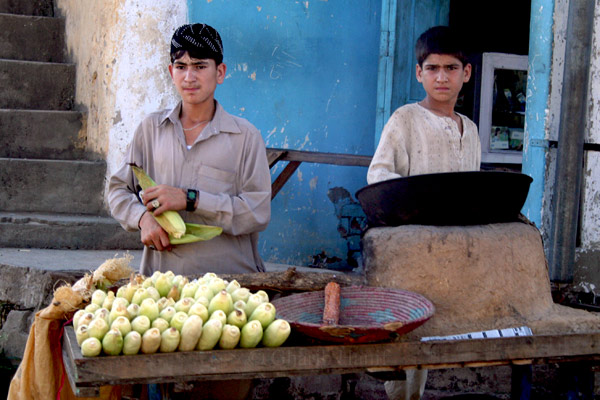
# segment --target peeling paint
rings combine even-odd
[[[267,137],[266,135],[265,141],[267,141],[274,135],[277,130],[277,127],[274,127],[273,129],[267,132]]]
[[[295,57],[291,54],[283,50],[281,50],[279,45],[275,45],[271,54],[271,55],[274,60],[271,65],[270,72],[270,78],[274,80],[281,79],[284,71],[289,67],[302,68],[302,65],[297,62]]]
[[[307,133],[304,138],[303,142],[298,142],[296,145],[296,149],[301,150],[303,150],[306,146],[306,145],[310,143],[310,138],[308,133]]]
[[[332,89],[329,97],[327,102],[325,111],[328,112],[331,101],[335,96],[335,94],[336,90],[339,85],[340,81],[341,80],[337,79]]]
[[[310,189],[314,191],[316,189],[318,181],[318,177],[314,177],[309,181],[309,185]]]
[[[113,119],[113,125],[115,125],[119,124],[122,120],[121,114],[119,110],[117,110],[114,118]]]

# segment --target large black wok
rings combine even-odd
[[[431,225],[472,225],[516,221],[527,196],[532,178],[520,173],[493,171],[474,171],[470,172],[452,172],[410,176],[380,182],[366,186],[358,190],[356,195],[367,217],[369,227],[386,226],[394,226],[410,224]]]

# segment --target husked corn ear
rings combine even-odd
[[[157,185],[155,181],[153,181],[153,179],[149,177],[143,169],[132,164],[130,165],[142,189],[145,190],[150,187],[155,186]]]
[[[153,216],[161,226],[168,234],[174,238],[178,239],[183,237],[185,233],[185,224],[183,220],[179,214],[175,211],[170,210],[163,212],[160,216]]]
[[[186,233],[186,226],[181,216],[175,211],[169,210],[158,216],[153,216],[156,220],[167,233],[174,238],[179,239]],[[130,165],[139,183],[143,190],[156,185],[156,183],[148,176],[144,170],[134,165]]]

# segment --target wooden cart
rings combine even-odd
[[[100,386],[235,379],[284,377],[304,375],[391,371],[418,368],[452,368],[578,362],[597,362],[600,357],[600,333],[516,337],[506,338],[423,342],[417,341],[353,345],[321,345],[269,348],[200,351],[162,354],[87,358],[82,356],[73,329],[69,326],[65,331],[63,342],[63,358],[69,381],[77,396],[98,396]]]

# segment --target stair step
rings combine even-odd
[[[61,63],[65,61],[65,56],[64,19],[60,18],[32,16],[27,16],[7,14],[0,14],[0,54],[0,58],[5,59],[22,60]]]
[[[9,158],[56,159],[73,159],[100,160],[104,158],[101,154],[94,154],[85,151],[86,139],[86,132],[83,126],[84,115],[80,112],[74,111],[52,111],[22,110],[0,109],[0,157]]]
[[[97,214],[105,213],[103,206],[103,195],[105,184],[106,163],[102,161],[60,160],[21,159],[11,158],[0,158],[0,181],[3,187],[0,193],[0,210],[15,212],[19,211],[34,212]]]
[[[49,63],[0,59],[0,108],[5,109],[63,110],[71,110],[73,106],[75,86],[75,64]]]
[[[53,5],[53,0],[0,0],[0,13],[20,14],[25,15],[48,16],[54,16]]]
[[[0,247],[15,248],[66,249],[90,249],[99,250],[118,249],[142,249],[139,232],[126,232],[112,217],[90,216],[71,214],[12,213],[8,212],[0,212]]]

